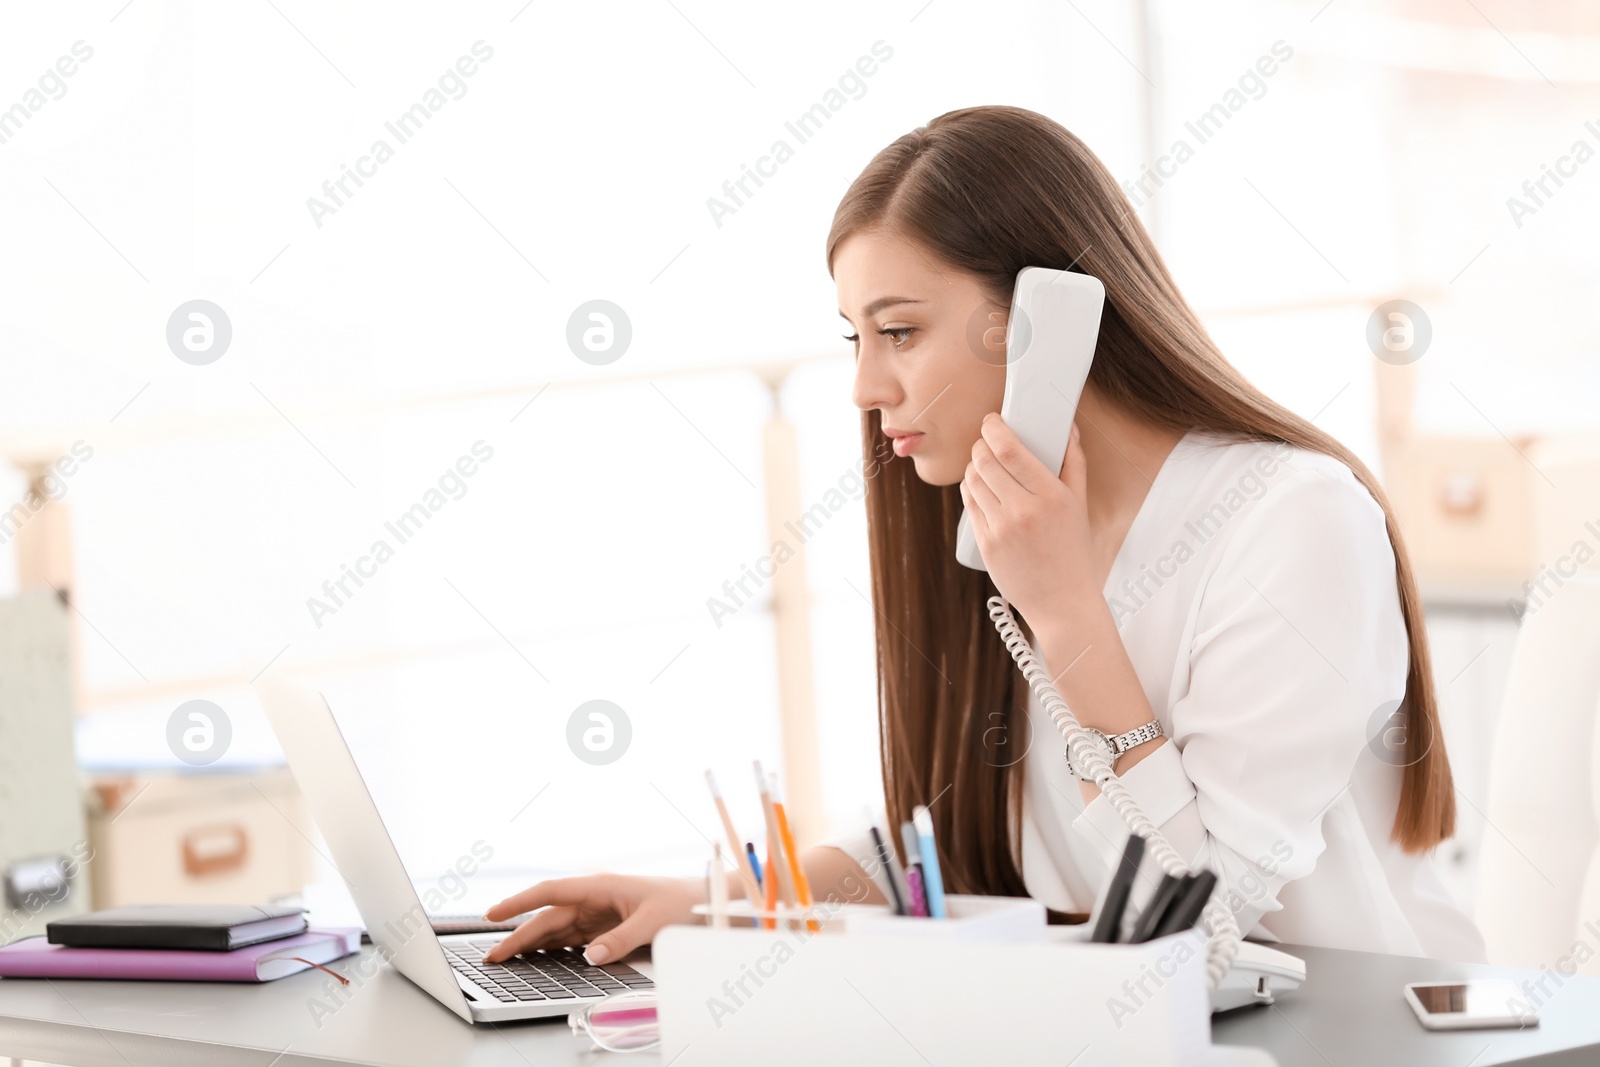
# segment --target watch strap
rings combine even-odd
[[[1159,720],[1152,720],[1132,730],[1116,736],[1107,738],[1115,755],[1120,755],[1135,746],[1165,735]]]
[[[1135,746],[1165,735],[1159,720],[1153,719],[1143,725],[1119,735],[1112,736],[1091,727],[1083,727],[1085,731],[1099,738],[1110,753],[1110,759],[1114,763],[1117,757]],[[1072,759],[1070,746],[1063,752],[1069,771],[1073,776],[1084,780],[1088,780],[1085,776],[1079,773]]]

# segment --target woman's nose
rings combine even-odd
[[[852,392],[852,401],[861,410],[892,407],[898,400],[898,385],[882,366],[880,361],[865,351],[858,355]]]

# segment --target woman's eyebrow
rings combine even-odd
[[[863,317],[868,318],[887,307],[899,304],[910,304],[927,302],[920,299],[896,296],[885,296],[877,299],[868,304],[863,310]],[[849,322],[849,317],[840,309],[839,314]]]

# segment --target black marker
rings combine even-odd
[[[1145,849],[1145,839],[1139,834],[1130,834],[1118,867],[1114,872],[1098,919],[1090,938],[1091,942],[1112,943],[1117,941],[1135,877]]]
[[[1193,876],[1186,893],[1170,909],[1153,936],[1160,937],[1190,929],[1197,922],[1217,883],[1217,875],[1209,870],[1205,870]]]
[[[1187,876],[1182,877],[1165,874],[1146,907],[1139,916],[1128,939],[1128,943],[1141,943],[1150,939],[1173,901],[1177,899],[1185,885]]]

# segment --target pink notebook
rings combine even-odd
[[[313,929],[299,935],[223,952],[212,951],[78,948],[49,944],[44,937],[29,937],[0,947],[0,978],[78,978],[242,982],[266,982],[308,969],[313,964],[323,964],[360,951],[361,930],[357,928]]]

